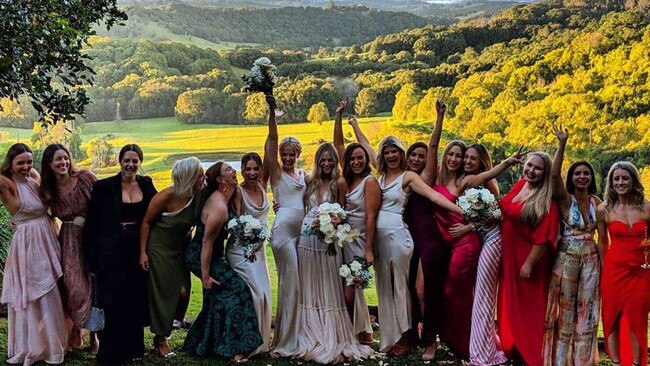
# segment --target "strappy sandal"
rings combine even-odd
[[[424,361],[431,361],[435,359],[437,351],[437,343],[434,342],[434,343],[426,347],[422,355],[421,359]],[[433,352],[426,352],[431,348],[433,348]]]

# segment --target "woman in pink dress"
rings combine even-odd
[[[647,242],[650,219],[650,202],[644,199],[644,188],[640,182],[638,169],[631,163],[623,161],[613,164],[608,173],[603,203],[596,209],[600,251],[604,257],[601,283],[602,297],[602,314],[603,328],[607,351],[613,365],[638,366],[647,364],[647,337],[648,315],[650,308],[650,269],[644,266],[647,262],[644,257],[644,250],[650,249],[640,245]]]
[[[91,290],[89,273],[83,264],[82,241],[82,232],[86,214],[86,208],[94,183],[97,179],[90,171],[75,169],[67,148],[60,144],[51,144],[44,150],[41,167],[41,181],[40,192],[53,217],[58,218],[61,222],[61,228],[59,234],[59,242],[61,246],[63,274],[63,281],[62,294],[67,318],[72,322],[73,326],[69,341],[71,348],[81,348],[83,344],[81,330],[85,325],[89,317],[91,305]],[[96,353],[98,346],[96,335],[93,331],[90,335],[91,352]]]
[[[543,152],[535,152],[529,157],[524,166],[523,178],[517,182],[501,201],[502,219],[501,227],[502,245],[502,267],[500,275],[498,302],[498,330],[506,357],[517,351],[527,366],[539,366],[543,364],[542,349],[546,306],[554,251],[557,239],[559,223],[559,211],[556,203],[552,201],[551,172],[552,161],[549,155]]]
[[[0,200],[11,214],[15,230],[5,268],[2,291],[1,302],[8,304],[8,344],[7,353],[7,363],[28,365],[40,361],[55,364],[63,363],[67,347],[68,333],[57,281],[62,276],[61,261],[61,250],[57,240],[55,226],[46,213],[46,209],[38,193],[40,178],[37,172],[32,169],[32,151],[24,144],[18,143],[11,146],[0,169]]]

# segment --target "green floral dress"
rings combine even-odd
[[[189,330],[183,347],[183,351],[201,356],[209,356],[214,355],[229,358],[239,354],[246,355],[256,350],[263,342],[258,326],[258,322],[249,287],[243,279],[229,266],[224,257],[224,242],[227,238],[227,232],[224,226],[213,244],[213,251],[210,272],[211,276],[222,285],[214,286],[209,290],[203,290],[203,301],[202,308],[197,318]],[[201,279],[201,249],[205,228],[203,223],[199,222],[197,226],[195,235],[190,244],[186,253],[186,262],[192,273]]]

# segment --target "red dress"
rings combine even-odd
[[[631,342],[628,329],[632,329],[640,345],[642,351],[641,365],[647,365],[647,317],[650,310],[650,269],[641,268],[644,258],[643,250],[639,245],[645,237],[647,230],[647,223],[643,221],[635,222],[630,229],[625,222],[613,221],[608,224],[608,230],[610,238],[610,245],[604,256],[604,263],[601,282],[602,296],[602,312],[603,328],[605,339],[609,337],[616,320],[620,318],[620,356],[622,365],[632,365],[632,355]]]
[[[476,232],[471,231],[464,235],[453,239],[448,230],[455,224],[464,222],[462,215],[435,206],[434,212],[441,239],[449,252],[447,273],[444,283],[444,290],[442,322],[440,337],[455,355],[464,358],[469,358],[469,349],[472,311],[477,270],[481,247],[481,241]],[[436,185],[432,188],[440,193],[452,202],[456,202],[457,196],[453,194],[443,185]]]
[[[542,349],[547,299],[559,222],[559,213],[556,203],[552,203],[549,212],[535,229],[520,221],[523,202],[512,203],[513,198],[520,192],[526,181],[522,179],[516,183],[501,201],[501,207],[503,218],[501,225],[502,245],[502,268],[499,281],[498,312],[498,329],[503,349],[508,357],[515,348],[527,366],[543,365]],[[520,270],[530,252],[533,245],[547,245],[548,249],[535,265],[529,279],[525,279],[520,276]]]

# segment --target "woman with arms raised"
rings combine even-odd
[[[458,213],[462,212],[460,208],[429,187],[416,172],[406,171],[407,163],[404,148],[395,136],[387,136],[380,142],[377,163],[380,176],[379,182],[382,193],[382,199],[377,219],[375,241],[374,240],[376,280],[379,305],[380,333],[380,351],[395,356],[401,356],[411,351],[408,333],[411,329],[411,304],[408,280],[413,244],[411,236],[403,220],[402,214],[408,195],[412,192],[418,193],[442,208]],[[361,144],[369,150],[370,144],[358,127],[355,117],[351,116],[350,121]]]
[[[87,214],[83,232],[83,252],[87,268],[96,278],[95,292],[100,306],[104,311],[106,327],[98,333],[100,343],[97,359],[101,365],[119,365],[144,357],[144,327],[149,324],[147,293],[147,275],[139,266],[140,251],[139,236],[141,223],[151,200],[157,192],[150,177],[137,175],[143,160],[143,152],[137,144],[128,144],[121,149],[118,155],[120,171],[117,175],[97,181],[94,185],[86,211]]]
[[[250,289],[244,280],[229,266],[224,257],[224,243],[228,236],[226,228],[227,222],[235,216],[233,200],[238,189],[236,171],[225,162],[217,162],[207,170],[206,174],[208,199],[203,206],[195,234],[187,251],[186,262],[192,273],[201,279],[203,287],[203,305],[197,318],[189,330],[183,347],[184,351],[201,356],[218,356],[232,359],[236,364],[247,360],[245,356],[259,348],[264,343],[258,327],[257,318]]]
[[[269,132],[265,144],[264,165],[268,172],[275,203],[280,206],[271,230],[271,246],[274,254],[278,275],[278,297],[272,348],[272,357],[289,357],[294,355],[298,348],[297,339],[298,332],[297,323],[298,301],[300,294],[297,249],[297,245],[300,234],[301,224],[304,217],[303,195],[306,189],[304,171],[295,165],[303,148],[299,141],[292,137],[286,137],[278,144],[277,124],[272,95],[267,95],[267,102],[269,106]],[[279,152],[282,165],[278,164],[278,150]]]
[[[97,179],[94,174],[87,170],[81,170],[75,169],[68,149],[60,144],[51,144],[44,149],[41,167],[41,181],[40,192],[47,207],[49,207],[53,217],[58,218],[62,222],[59,234],[59,240],[62,256],[64,309],[73,326],[70,337],[69,344],[72,348],[81,348],[83,344],[81,329],[85,326],[90,314],[91,302],[91,293],[90,276],[83,263],[82,242],[82,233],[87,210],[87,203],[90,198],[93,185]],[[96,353],[98,348],[96,334],[91,332],[90,337],[91,351]]]
[[[170,337],[179,300],[179,294],[183,293],[189,296],[190,286],[189,272],[185,264],[185,251],[190,239],[191,230],[198,220],[205,195],[196,192],[203,190],[204,174],[200,162],[195,156],[176,161],[172,169],[173,186],[167,188],[156,194],[150,204],[142,223],[140,234],[140,264],[142,269],[149,272],[148,292],[151,321],[151,330],[154,335],[154,347],[161,356],[167,357],[171,352],[165,338]]]
[[[533,366],[543,365],[542,344],[544,332],[544,323],[553,256],[558,233],[559,215],[557,205],[552,199],[551,173],[552,165],[550,156],[543,152],[533,152],[523,167],[523,178],[517,182],[501,201],[502,219],[501,227],[502,245],[502,267],[500,275],[498,302],[498,329],[504,351],[507,357],[517,350],[526,365]]]
[[[265,239],[255,253],[255,258],[252,262],[245,257],[242,247],[237,245],[233,241],[229,241],[226,247],[226,256],[228,263],[244,280],[250,288],[252,294],[259,325],[259,329],[264,341],[260,347],[253,354],[269,352],[272,316],[272,307],[270,281],[266,255]],[[267,224],[270,205],[266,195],[266,182],[263,176],[262,158],[256,153],[252,152],[243,155],[241,162],[243,181],[239,187],[241,212],[250,215],[259,220],[264,230],[268,236]]]
[[[369,154],[364,147],[357,143],[352,143],[345,149],[342,128],[342,114],[347,106],[348,99],[344,98],[340,103],[336,111],[334,134],[334,144],[339,155],[343,157],[341,166],[346,184],[345,203],[345,209],[348,213],[347,219],[352,228],[359,230],[360,234],[355,242],[345,245],[342,250],[344,263],[349,263],[357,256],[365,259],[369,264],[373,264],[372,245],[375,234],[376,219],[381,199],[381,192],[378,181],[371,175],[370,160]],[[373,341],[373,331],[368,308],[363,289],[345,285],[344,291],[346,304],[352,320],[354,333],[363,344],[371,345]]]
[[[640,181],[638,170],[632,163],[621,161],[613,164],[608,173],[603,202],[597,209],[597,222],[600,251],[604,257],[601,282],[603,334],[606,340],[607,352],[614,365],[636,366],[647,365],[647,324],[650,308],[650,267],[644,265],[649,262],[644,261],[644,250],[650,250],[640,244],[648,244],[648,226],[650,222],[650,202],[644,199],[644,188]]]
[[[0,200],[11,215],[15,229],[10,246],[4,271],[1,302],[7,304],[8,318],[8,337],[7,363],[29,365],[41,360],[55,365],[63,362],[68,343],[68,333],[57,281],[62,275],[61,260],[61,249],[56,237],[56,231],[53,221],[47,216],[46,209],[38,193],[40,177],[32,167],[32,152],[26,144],[16,143],[10,147],[0,168]]]
[[[554,127],[554,133],[560,144],[555,156],[552,172],[554,195],[560,209],[562,236],[560,240],[557,257],[553,268],[546,311],[546,320],[544,340],[544,363],[549,366],[580,365],[588,366],[596,364],[598,353],[597,335],[600,310],[600,292],[601,258],[594,237],[597,223],[596,210],[601,201],[596,195],[596,187],[594,171],[590,164],[584,161],[579,161],[571,165],[567,173],[566,184],[562,183],[561,174],[564,152],[568,138],[568,130],[563,131],[561,127]]]

